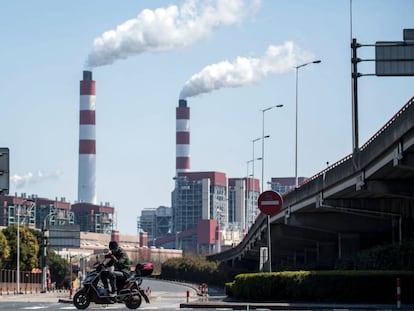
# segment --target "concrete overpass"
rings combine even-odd
[[[331,267],[336,260],[354,254],[360,250],[384,243],[398,243],[413,235],[414,211],[414,97],[399,111],[370,139],[357,151],[345,157],[307,180],[296,189],[283,195],[283,209],[271,219],[272,270],[294,267],[314,268],[321,267]],[[235,247],[220,253],[209,255],[207,259],[226,262],[230,265],[247,267],[256,272],[259,267],[259,249],[267,246],[267,216],[260,214],[241,243]]]

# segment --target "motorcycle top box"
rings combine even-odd
[[[135,267],[135,271],[139,271],[142,277],[149,276],[152,274],[154,267],[153,263],[147,262],[143,262],[145,263],[138,263]]]

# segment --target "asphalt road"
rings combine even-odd
[[[196,290],[190,287],[177,283],[145,279],[142,285],[143,289],[149,287],[151,291],[150,298],[150,304],[143,302],[139,310],[176,310],[180,309],[180,304],[187,301],[186,295],[189,290],[191,301],[198,300]],[[23,310],[77,310],[72,304],[69,295],[69,291],[59,292],[41,294],[11,295],[0,295],[0,311]],[[102,305],[91,304],[88,310],[103,310],[121,309],[128,310],[124,304]]]
[[[139,310],[221,310],[281,310],[344,311],[351,310],[366,311],[383,310],[381,311],[398,310],[414,310],[414,306],[402,304],[401,309],[397,309],[396,304],[390,305],[327,304],[309,303],[263,303],[235,301],[227,298],[220,289],[215,291],[211,289],[209,299],[198,296],[195,288],[177,283],[160,281],[149,279],[145,279],[142,286],[145,288],[150,287],[151,291],[150,300],[150,304],[143,302]],[[0,311],[29,310],[76,310],[69,298],[69,292],[54,292],[56,293],[17,295],[0,295]],[[87,310],[115,310],[117,309],[128,310],[124,304],[102,305],[91,304]],[[189,297],[187,301],[187,291],[189,291]]]

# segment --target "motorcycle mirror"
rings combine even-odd
[[[105,248],[103,251],[104,254],[108,254],[110,252],[108,248]]]

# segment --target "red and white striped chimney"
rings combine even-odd
[[[97,200],[96,193],[96,145],[95,122],[95,99],[96,95],[95,82],[92,78],[92,71],[83,71],[83,79],[80,83],[80,117],[79,140],[79,160],[78,183],[78,201],[96,204]]]
[[[187,106],[187,101],[180,98],[178,107],[176,109],[176,175],[181,172],[190,172],[190,110]]]

